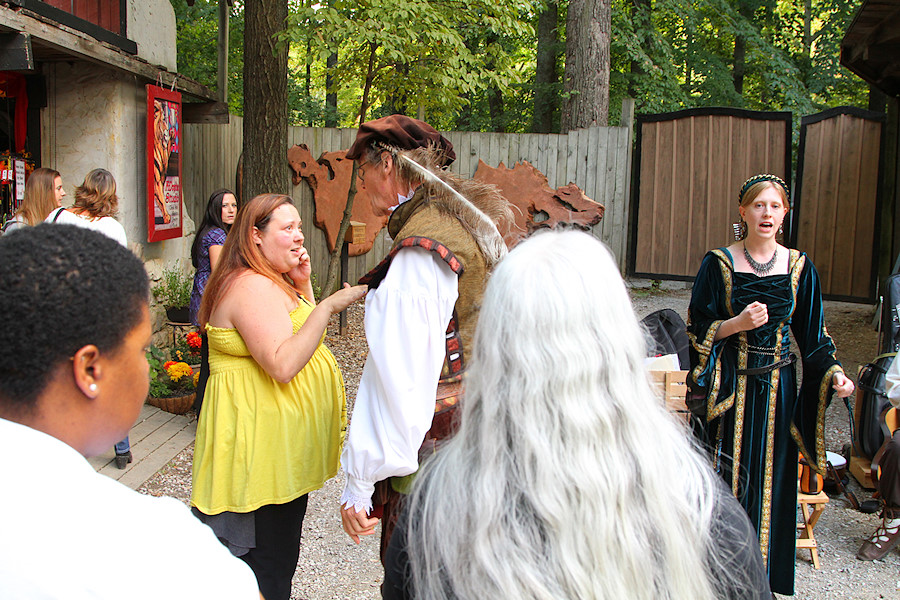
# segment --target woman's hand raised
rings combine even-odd
[[[340,312],[347,308],[351,304],[361,298],[366,294],[368,287],[364,285],[351,286],[347,283],[344,283],[342,288],[326,298],[319,304],[326,304],[332,315],[333,314]]]
[[[714,338],[715,342],[742,331],[747,331],[758,328],[768,322],[767,305],[757,301],[746,306],[740,314],[723,322],[716,331]]]
[[[757,301],[755,301],[745,307],[745,309],[738,315],[740,330],[747,331],[760,327],[768,322],[767,305]]]

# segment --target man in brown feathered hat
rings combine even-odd
[[[467,354],[472,344],[477,314],[488,273],[507,251],[497,225],[505,229],[512,220],[509,207],[495,187],[459,178],[445,169],[456,158],[451,143],[427,123],[399,114],[364,123],[346,157],[359,161],[359,184],[369,192],[376,213],[390,216],[388,231],[395,244],[386,258],[360,281],[369,285],[364,319],[369,352],[361,379],[348,438],[340,461],[348,477],[340,502],[344,530],[359,544],[359,536],[371,534],[382,517],[382,557],[397,517],[396,503],[409,488],[421,454],[433,452],[435,442],[452,434],[454,410]]]

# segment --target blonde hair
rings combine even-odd
[[[25,186],[23,202],[17,213],[25,223],[32,226],[42,222],[57,206],[55,191],[55,179],[60,176],[58,171],[48,168],[38,168],[33,171]]]
[[[722,548],[710,553],[711,532],[720,484],[686,431],[667,413],[652,388],[643,365],[645,341],[616,264],[607,248],[588,234],[570,231],[538,233],[518,245],[496,268],[486,289],[465,387],[459,432],[421,469],[410,498],[407,545],[415,597],[426,600],[492,598],[541,599],[555,598],[702,599],[722,598],[743,584],[746,575],[720,566]]]
[[[784,187],[776,182],[771,180],[763,180],[750,185],[743,194],[739,206],[746,207],[756,200],[762,192],[771,187],[777,191],[781,198],[785,208],[789,210],[791,208],[789,199],[786,191]]]

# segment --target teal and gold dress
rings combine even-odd
[[[772,590],[781,594],[793,594],[798,450],[824,474],[825,468],[824,426],[825,411],[831,398],[833,374],[842,370],[835,356],[835,347],[826,330],[818,274],[806,254],[791,249],[789,273],[759,277],[754,274],[734,272],[732,256],[725,248],[706,253],[694,283],[689,310],[688,334],[691,341],[690,385],[693,391],[704,390],[706,419],[701,432],[712,454],[714,465],[744,507],[757,531]],[[768,322],[761,327],[712,341],[719,326],[756,300],[767,305]],[[798,393],[796,367],[791,361],[791,332],[796,339],[802,363],[803,381]]]

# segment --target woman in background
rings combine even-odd
[[[25,186],[23,203],[14,216],[4,227],[3,232],[9,232],[21,227],[35,225],[44,221],[53,210],[62,206],[62,199],[66,195],[59,172],[53,169],[42,167],[34,170]]]
[[[453,599],[500,598],[533,599],[771,599],[760,554],[746,516],[654,392],[644,367],[644,338],[617,267],[609,251],[597,239],[580,232],[546,232],[520,243],[497,267],[487,285],[467,374],[459,432],[424,465],[386,555],[384,598]]]
[[[691,341],[689,387],[700,399],[692,412],[704,416],[698,433],[709,447],[715,467],[744,508],[756,530],[773,592],[793,595],[795,553],[798,449],[818,472],[825,473],[824,417],[833,390],[845,398],[855,389],[835,357],[836,349],[826,330],[818,274],[806,254],[777,244],[776,236],[790,207],[788,185],[776,175],[762,174],[747,179],[738,195],[740,223],[736,244],[707,252],[695,280],[689,310],[688,334]],[[791,352],[791,332],[796,339],[802,359],[802,386],[798,394],[795,357]]]
[[[82,184],[75,188],[75,203],[70,209],[57,208],[46,217],[46,221],[62,224],[69,224],[94,230],[112,238],[127,248],[127,242],[124,227],[114,218],[118,211],[118,202],[116,181],[110,172],[101,168],[90,171],[86,176]],[[125,469],[133,460],[128,436],[115,445],[115,463],[118,469]]]
[[[124,228],[115,218],[118,211],[118,202],[116,181],[110,172],[98,167],[87,174],[82,184],[75,189],[75,200],[73,206],[67,209],[59,208],[51,212],[45,220],[62,224],[71,224],[95,230],[112,238],[127,248],[127,242]]]
[[[214,192],[209,198],[205,212],[192,245],[191,256],[195,272],[190,302],[190,317],[192,324],[199,327],[199,313],[202,296],[207,282],[218,260],[228,232],[234,222],[237,211],[237,202],[235,196],[230,190],[221,189]],[[202,404],[206,382],[209,376],[207,333],[201,329],[201,363],[194,404],[195,411],[199,414]]]
[[[193,462],[191,503],[197,516],[210,526],[231,550],[251,566],[266,600],[288,600],[298,558],[301,533],[309,493],[337,474],[340,449],[346,425],[345,395],[342,376],[333,354],[322,344],[329,317],[365,295],[365,286],[345,287],[316,305],[310,280],[311,268],[298,212],[288,195],[266,194],[255,197],[240,211],[205,290],[198,319],[208,332],[210,373],[205,400],[199,417]]]

